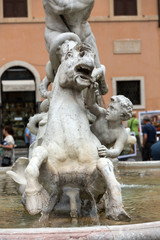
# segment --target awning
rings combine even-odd
[[[2,80],[2,91],[5,92],[10,92],[25,91],[35,91],[35,84],[34,80]]]

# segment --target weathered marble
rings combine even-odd
[[[98,117],[91,128],[90,127],[86,106],[92,114],[91,99],[95,97],[95,90],[98,89],[103,94],[107,92],[107,86],[104,78],[105,68],[100,63],[95,40],[87,20],[94,4],[94,0],[43,0],[46,17],[46,27],[45,34],[46,44],[50,60],[46,66],[46,76],[40,85],[41,96],[45,98],[40,107],[40,113],[30,118],[28,126],[31,132],[37,135],[36,141],[30,146],[29,159],[25,158],[18,158],[11,170],[7,172],[19,185],[19,191],[22,196],[22,202],[27,211],[32,215],[42,213],[41,221],[45,221],[63,207],[62,214],[69,211],[72,221],[76,225],[79,217],[84,215],[95,216],[98,218],[97,208],[101,208],[99,203],[105,203],[106,218],[126,221],[130,219],[123,207],[120,185],[115,177],[112,160],[120,154],[129,137],[129,132],[122,127],[122,120],[126,120],[131,116],[132,106],[131,102],[123,96],[112,97],[111,102],[107,110],[103,111],[107,120],[103,128],[99,128],[101,134],[98,133],[98,128],[92,129],[93,125],[98,126]],[[48,92],[48,87],[52,83],[52,90]],[[87,96],[84,97],[84,91],[88,89]]]
[[[61,63],[56,74],[50,98],[49,111],[34,116],[30,121],[29,126],[34,127],[34,123],[39,123],[39,128],[33,132],[37,135],[37,139],[30,149],[30,157],[28,165],[26,164],[27,160],[23,158],[18,159],[13,167],[13,171],[7,173],[17,182],[21,185],[20,189],[22,194],[22,201],[25,207],[30,214],[36,214],[42,211],[42,219],[47,218],[55,208],[57,203],[67,195],[70,200],[70,214],[74,224],[77,220],[79,214],[80,216],[84,210],[97,215],[96,201],[97,204],[107,189],[108,197],[108,204],[106,208],[106,217],[118,220],[124,220],[129,219],[123,208],[120,186],[115,177],[113,169],[113,165],[110,159],[103,157],[99,158],[98,149],[102,146],[97,137],[91,131],[85,107],[82,91],[87,87],[96,85],[95,80],[92,76],[95,66],[94,52],[90,46],[85,44],[77,44],[70,50],[70,44],[67,40],[61,47],[62,57]],[[82,201],[89,201],[90,208],[84,206],[78,207],[76,198],[78,198]]]

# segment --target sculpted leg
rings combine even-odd
[[[123,208],[122,198],[121,193],[121,188],[119,182],[116,180],[113,169],[113,165],[111,161],[109,159],[105,158],[100,158],[97,164],[97,167],[103,176],[105,180],[107,187],[108,202],[106,208],[106,218],[116,220],[127,221],[131,219],[129,217]]]
[[[47,207],[49,200],[49,196],[47,192],[39,182],[38,180],[39,174],[39,169],[42,163],[47,159],[48,155],[47,151],[43,147],[39,146],[40,147],[35,148],[33,152],[32,157],[25,171],[25,175],[27,183],[24,195],[25,195],[25,206],[29,213],[33,215],[38,213],[42,211],[43,209]]]

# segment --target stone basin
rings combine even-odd
[[[36,222],[39,216],[31,216],[27,214],[20,202],[20,197],[16,191],[15,185],[12,180],[5,176],[5,172],[9,170],[9,168],[0,168],[1,188],[0,193],[1,191],[0,205],[1,209],[0,220],[1,225],[0,232],[0,239],[54,239],[59,240],[66,239],[95,240],[99,239],[114,240],[159,240],[160,236],[160,189],[159,185],[160,181],[160,161],[149,161],[145,162],[118,162],[115,168],[118,181],[121,183],[123,201],[125,208],[131,217],[132,218],[131,222],[118,222],[106,220],[103,213],[100,214],[99,221],[97,224],[97,219],[81,219],[78,227],[73,227],[70,222],[69,218],[64,218],[52,220],[47,226]]]

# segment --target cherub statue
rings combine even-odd
[[[92,132],[95,134],[102,144],[102,145],[99,149],[99,154],[102,158],[103,157],[115,158],[119,156],[127,142],[127,141],[131,141],[131,137],[129,137],[129,129],[124,127],[122,122],[127,120],[131,118],[133,105],[129,99],[122,95],[113,96],[111,97],[111,101],[107,109],[104,108],[99,106],[96,102],[96,100],[95,89],[91,86],[88,90],[86,100],[86,104],[90,112],[96,116],[96,120],[93,123],[91,127]]]

